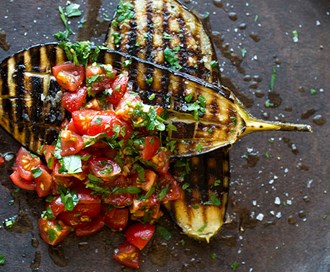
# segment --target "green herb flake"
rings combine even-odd
[[[206,205],[212,205],[220,207],[221,206],[221,202],[220,198],[217,197],[215,193],[211,193],[210,198],[210,200],[206,202],[203,203]]]
[[[172,236],[171,232],[166,229],[165,227],[158,225],[157,224],[156,231],[162,238],[163,238],[167,241],[171,240]]]
[[[246,48],[242,48],[241,50],[241,54],[243,58],[246,56],[247,50]]]
[[[80,10],[79,11],[80,5],[75,3],[70,3],[68,4],[67,5],[65,11],[66,16],[70,18],[73,17],[78,17],[82,15],[82,13]]]
[[[63,188],[60,189],[61,193],[60,194],[61,201],[64,205],[66,210],[71,212],[78,203],[79,199],[78,195],[74,191],[70,191],[69,189],[63,187]]]
[[[297,43],[299,40],[299,35],[297,30],[293,30],[292,33],[292,38],[294,43]]]
[[[212,260],[216,260],[218,257],[218,255],[214,252],[212,253],[211,253],[210,257]]]
[[[220,185],[221,185],[221,180],[220,179],[216,179],[214,182],[213,186],[216,187]]]
[[[14,216],[10,218],[6,218],[4,221],[4,225],[5,229],[9,229],[13,228],[14,225],[16,221],[17,217],[18,216]]]
[[[317,90],[315,88],[311,88],[309,91],[311,95],[316,95],[317,94]]]
[[[186,96],[185,97],[185,101],[189,103],[190,102],[191,102],[193,98],[193,94],[192,93]]]
[[[199,209],[199,205],[197,204],[193,204],[192,207],[194,209]]]
[[[203,150],[203,146],[199,143],[196,147],[197,152],[199,152],[199,153]]]
[[[207,225],[207,223],[206,223],[200,227],[197,231],[201,233],[206,229]]]
[[[275,85],[277,76],[277,71],[276,66],[273,66],[272,71],[271,79],[270,84],[269,86],[270,90],[274,90]]]
[[[166,196],[168,191],[168,188],[167,187],[163,187],[165,188],[161,188],[163,189],[159,192],[158,197],[161,202]]]
[[[266,100],[264,104],[266,108],[269,108],[274,107],[274,103],[269,100]]]
[[[153,77],[149,77],[151,78],[147,78],[146,81],[147,84],[150,85],[153,83]]]
[[[41,217],[45,219],[51,219],[55,218],[55,217],[52,210],[50,206],[48,206],[45,211],[42,212]]]
[[[164,57],[168,64],[170,65],[171,69],[175,70],[179,70],[183,67],[179,64],[178,56],[177,58],[176,54],[179,51],[180,47],[178,47],[171,49],[168,47],[166,47],[164,51]]]
[[[57,230],[52,229],[48,229],[47,231],[47,235],[50,241],[53,242],[58,236],[57,232],[55,231]]]
[[[172,40],[172,35],[169,34],[165,32],[163,34],[163,38],[166,39],[170,40],[171,38]]]
[[[35,168],[31,170],[32,173],[34,178],[39,178],[37,177],[41,176],[42,172],[41,168],[37,167],[39,168]]]
[[[127,67],[131,65],[132,63],[132,59],[126,59],[123,63],[124,67]]]
[[[149,95],[148,100],[152,101],[153,100],[154,100],[156,96],[155,93],[153,93]]]
[[[218,66],[218,61],[212,60],[210,63],[211,68],[217,68]]]
[[[234,261],[231,265],[231,269],[234,271],[238,269],[239,267],[239,263],[236,261]]]
[[[59,170],[60,173],[71,174],[81,173],[82,171],[82,166],[81,157],[78,155],[69,155],[71,156],[66,156],[62,157],[59,161],[61,165],[60,169]]]
[[[0,255],[0,265],[4,265],[5,263],[5,256],[1,254]]]

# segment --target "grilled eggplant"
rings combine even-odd
[[[186,234],[194,237],[208,240],[220,229],[223,224],[229,184],[229,162],[228,147],[223,147],[235,142],[237,138],[255,130],[272,129],[285,129],[280,124],[261,123],[244,111],[236,98],[224,87],[206,93],[185,82],[178,83],[174,78],[140,65],[139,70],[145,72],[145,77],[153,79],[153,87],[161,85],[170,87],[174,85],[173,93],[168,93],[172,98],[171,104],[172,114],[169,119],[179,130],[169,136],[175,139],[179,138],[176,149],[179,155],[190,155],[218,149],[210,153],[185,159],[184,164],[191,169],[185,176],[181,177],[182,183],[189,187],[185,190],[183,199],[168,203],[167,208],[174,219]],[[214,47],[203,26],[199,19],[176,0],[123,0],[119,4],[108,33],[106,44],[109,48],[115,49],[187,74],[192,75],[210,83],[219,84],[220,74]],[[193,106],[201,106],[197,103],[199,97],[204,97],[207,110],[201,115],[194,118],[183,110]],[[216,103],[218,94],[222,95],[232,102],[232,106]],[[306,126],[286,125],[285,130],[297,129],[308,130]],[[185,97],[191,97],[194,102],[187,105]],[[225,139],[225,143],[221,143],[220,138]],[[181,173],[186,173],[185,169],[181,169]]]
[[[197,17],[175,0],[138,0],[136,1],[121,1],[109,30],[106,43],[109,48],[119,50],[168,67],[175,65],[183,72],[195,76],[208,82],[218,84],[220,73],[217,64],[217,59],[213,45],[203,26]],[[207,154],[184,159],[173,163],[173,165],[183,165],[177,168],[172,167],[180,178],[182,183],[187,187],[184,191],[182,199],[170,202],[165,206],[174,220],[186,234],[198,239],[206,239],[207,241],[220,230],[224,222],[224,218],[227,202],[229,183],[229,157],[228,146],[211,152]],[[170,84],[170,80],[161,74],[157,74],[153,71],[147,71],[143,68],[148,78],[152,78],[156,81],[165,80]],[[180,45],[180,50],[175,53],[174,62],[167,62],[171,59],[166,59],[165,49],[168,55]],[[219,200],[218,204],[210,202],[212,197]],[[218,186],[214,186],[217,182],[221,181]]]
[[[309,130],[307,126],[267,123],[256,120],[247,113],[229,90],[217,84],[219,73],[210,63],[215,61],[214,50],[210,41],[198,20],[176,1],[135,1],[135,2],[121,2],[109,33],[110,40],[107,45],[121,51],[101,50],[96,62],[112,64],[117,70],[124,69],[129,70],[131,84],[133,89],[139,92],[145,103],[161,105],[169,111],[168,122],[176,126],[178,131],[169,133],[169,138],[178,139],[178,155],[182,156],[205,152],[234,143],[241,136],[258,129],[284,129]],[[61,104],[61,89],[51,74],[51,67],[65,62],[67,57],[63,49],[56,44],[49,44],[24,50],[5,60],[0,67],[0,107],[1,117],[0,124],[20,142],[34,152],[38,153],[42,144],[51,142],[56,139],[61,123],[67,116]],[[202,156],[196,156],[179,162],[177,169],[181,175],[180,167],[192,169],[181,179],[187,190],[182,200],[169,203],[167,207],[185,233],[194,237],[209,240],[221,227],[226,206],[228,186],[228,150],[223,148]],[[187,100],[191,95],[192,102],[205,109],[193,117],[188,109]],[[146,27],[153,24],[164,27],[157,35]],[[172,40],[160,47],[160,35],[165,39]],[[142,43],[145,38],[158,43],[154,45],[148,42]],[[149,101],[150,94],[154,95],[156,99]],[[191,147],[186,149],[181,140]],[[209,48],[205,52],[201,48]],[[194,136],[187,135],[186,131]],[[157,19],[153,19],[154,13]]]

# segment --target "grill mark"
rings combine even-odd
[[[147,24],[147,33],[146,37],[147,41],[146,42],[145,55],[145,59],[149,61],[152,61],[154,57],[153,48],[153,43],[152,39],[153,33],[152,11],[152,0],[147,0],[146,3]]]
[[[34,47],[36,48],[31,48],[29,51],[29,55],[34,57],[32,57],[30,58],[31,66],[31,71],[34,72],[41,72],[40,66],[41,68],[40,62],[41,64],[40,53],[40,48],[38,47]]]

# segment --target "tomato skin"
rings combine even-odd
[[[32,181],[33,179],[33,174],[32,174],[31,170],[38,167],[41,163],[41,162],[40,158],[34,155],[28,151],[23,147],[21,147],[18,152],[17,154],[16,161],[16,167],[19,174],[24,180]]]
[[[111,65],[106,65],[95,64],[88,66],[86,69],[86,79],[87,85],[90,90],[90,92],[95,94],[99,92],[107,89],[111,89],[113,82],[114,82],[117,71],[113,69]]]
[[[131,244],[127,241],[125,241],[116,248],[113,255],[112,256],[117,262],[128,267],[134,268],[136,269],[140,267],[140,252],[138,248]]]
[[[46,167],[40,167],[41,171],[41,175],[35,178],[36,187],[35,189],[39,197],[44,197],[51,193],[52,186],[53,182],[52,177],[45,168]]]
[[[44,145],[42,148],[41,152],[44,156],[46,162],[49,169],[53,170],[55,166],[55,164],[57,160],[54,156],[55,148],[55,146],[49,145]]]
[[[64,238],[68,236],[71,231],[70,227],[65,225],[64,223],[59,220],[52,220],[41,218],[38,221],[38,225],[41,238],[48,244],[51,245],[56,245],[61,242]]]
[[[65,210],[65,206],[63,202],[62,203],[61,198],[62,197],[58,196],[54,198],[48,205],[51,209],[53,213],[54,216],[56,217]]]
[[[61,101],[64,108],[70,112],[72,112],[80,109],[86,102],[87,93],[87,89],[84,85],[83,87],[81,87],[75,92],[65,92],[62,97],[62,99]]]
[[[126,228],[128,222],[129,216],[129,212],[128,208],[114,208],[113,206],[113,208],[105,212],[105,222],[107,226],[111,229],[115,231],[121,231]]]
[[[182,196],[182,190],[180,186],[176,180],[170,173],[165,173],[167,174],[161,174],[160,177],[160,181],[159,183],[161,188],[167,187],[168,189],[167,193],[165,196],[162,200],[162,202],[165,202],[180,199]]]
[[[78,65],[77,67],[74,63],[70,62],[67,62],[62,64],[52,67],[52,72],[56,79],[59,85],[63,88],[68,91],[73,92],[77,91],[83,82],[85,78],[85,69],[83,65]]]
[[[119,165],[115,162],[112,160],[105,157],[94,157],[96,158],[92,158],[89,162],[89,168],[92,173],[96,176],[104,180],[105,181],[111,181],[121,173],[121,169]]]
[[[145,160],[149,160],[153,157],[155,156],[161,145],[161,141],[160,141],[159,137],[155,136],[147,136],[145,139],[145,143],[144,148],[142,152],[142,159]]]
[[[30,181],[23,179],[17,170],[14,170],[10,177],[13,183],[20,188],[26,190],[35,190],[36,186],[35,182],[34,181]]]
[[[167,173],[169,169],[170,159],[170,152],[162,150],[150,159],[154,166],[155,164],[155,168],[158,173],[165,174]]]
[[[75,234],[78,236],[86,236],[97,232],[102,229],[105,223],[104,220],[104,215],[98,215],[97,217],[93,218],[94,219],[90,222],[81,227],[79,227],[75,228]]]
[[[115,80],[112,85],[112,91],[111,95],[108,96],[107,99],[110,103],[116,107],[119,103],[123,97],[127,89],[128,79],[129,81],[128,74],[127,72],[119,75],[115,78]]]
[[[60,134],[61,150],[60,154],[62,155],[60,156],[67,156],[76,154],[80,151],[81,151],[84,146],[84,143],[82,137],[74,132],[73,132],[69,130],[62,130]]]
[[[101,133],[106,133],[110,137],[117,135],[119,139],[124,138],[123,131],[124,123],[117,117],[114,111],[108,110],[99,111],[93,110],[81,110],[79,111],[74,111],[72,114],[73,123],[80,135],[88,135],[93,136],[97,135]],[[117,127],[120,128],[119,133],[115,131]]]
[[[136,105],[142,102],[141,98],[135,93],[133,93],[129,91],[127,91],[122,98],[118,104],[115,110],[116,114],[123,120],[128,121],[131,119],[131,114],[129,113],[133,112],[134,109]]]
[[[129,226],[125,232],[125,236],[126,238],[131,244],[135,246],[141,250],[147,245],[153,236],[155,231],[155,229],[154,225],[150,224],[149,224],[136,223],[130,226]]]

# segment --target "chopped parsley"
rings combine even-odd
[[[171,240],[172,236],[171,232],[164,227],[159,225],[156,228],[156,232],[163,238],[167,241]]]
[[[167,40],[172,39],[172,36],[169,34],[165,32],[163,34],[163,38],[165,39],[169,39]]]
[[[79,198],[75,191],[71,191],[68,189],[64,187],[61,187],[60,190],[60,195],[61,201],[64,205],[66,210],[68,211],[72,211],[77,204],[78,204]]]
[[[217,207],[221,206],[221,202],[220,197],[219,199],[216,195],[216,193],[211,193],[210,196],[210,200],[206,202],[203,203],[206,205],[210,205],[219,206]]]
[[[274,103],[269,100],[266,100],[264,104],[266,106],[264,107],[271,108],[269,107],[274,107]]]
[[[276,66],[273,66],[272,71],[271,79],[270,84],[269,86],[270,90],[274,90],[276,80],[277,76],[277,73]]]
[[[238,269],[239,267],[239,263],[236,261],[234,261],[231,265],[231,269],[234,271]]]
[[[64,25],[65,29],[64,31],[60,31],[56,33],[52,36],[55,36],[53,37],[60,41],[64,41],[68,40],[69,36],[74,33],[73,32],[72,29],[69,27],[68,18],[81,16],[81,11],[79,10],[80,6],[79,4],[71,3],[68,2],[65,8],[65,10],[63,7],[59,6],[58,9],[60,14],[60,18],[62,21]]]
[[[45,211],[42,212],[41,217],[45,219],[51,219],[55,218],[55,217],[52,210],[50,206],[48,206]]]
[[[120,1],[116,11],[116,16],[112,23],[113,26],[116,26],[121,22],[127,21],[135,17],[134,8],[132,4],[128,2],[126,2]]]
[[[311,88],[310,91],[311,96],[312,95],[316,95],[317,94],[317,90],[315,88]]]
[[[206,99],[204,96],[200,95],[201,96],[198,96],[197,100],[192,103],[187,103],[187,111],[191,111],[193,112],[193,116],[195,120],[199,120],[199,116],[201,116],[205,113],[206,109],[205,110],[206,104]],[[185,97],[185,101],[188,97],[190,100],[189,95]]]
[[[218,66],[218,61],[212,60],[210,63],[211,68],[217,68]]]
[[[171,69],[175,70],[179,70],[183,67],[179,64],[178,56],[177,58],[176,54],[180,49],[180,47],[179,46],[172,49],[171,49],[168,47],[165,48],[164,53],[164,57],[168,64],[170,65]]]
[[[199,232],[203,232],[206,228],[207,227],[207,223],[206,223],[200,227],[197,231]]]
[[[5,256],[1,254],[0,255],[0,265],[4,265],[5,263]]]
[[[297,30],[293,30],[292,32],[292,36],[293,42],[297,43],[299,41],[299,37],[298,32]]]
[[[147,84],[150,85],[153,83],[153,77],[149,77],[151,78],[147,78],[146,81]]]
[[[32,173],[34,178],[35,178],[39,177],[42,173],[42,172],[41,168],[37,167],[39,168],[35,168],[31,170]]]
[[[246,48],[242,48],[241,50],[241,54],[243,58],[245,57],[247,52]]]

